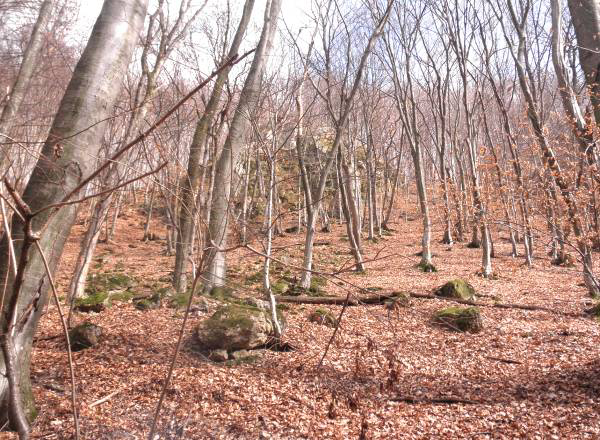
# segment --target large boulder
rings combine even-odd
[[[216,350],[225,350],[229,352],[258,348],[269,343],[275,335],[273,323],[270,317],[270,311],[249,305],[228,304],[221,307],[208,319],[199,324],[196,330],[196,338],[200,349],[205,351]],[[281,326],[284,318],[278,313]]]
[[[437,311],[434,315],[433,319],[433,323],[456,331],[477,333],[483,329],[481,316],[479,310],[475,307],[449,307]]]
[[[462,279],[456,279],[449,281],[438,289],[435,293],[435,295],[443,297],[454,298],[465,300],[471,300],[475,299],[475,290],[471,284],[466,281]]]

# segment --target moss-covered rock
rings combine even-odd
[[[338,326],[338,321],[336,317],[329,311],[325,309],[319,308],[309,314],[308,319],[311,322],[318,324],[323,325],[334,328]]]
[[[598,319],[600,319],[600,302],[598,302],[590,308],[586,310],[585,309],[585,313]]]
[[[482,320],[478,308],[474,307],[449,307],[436,311],[433,317],[433,323],[457,331],[477,333],[483,329]]]
[[[196,330],[195,336],[201,350],[214,350],[223,349],[229,352],[246,349],[251,349],[266,345],[274,337],[274,328],[269,311],[247,305],[229,304],[219,308],[210,318],[200,323]]]
[[[155,294],[149,297],[139,299],[134,302],[134,307],[139,310],[143,311],[156,309],[160,307],[161,303],[160,296]]]
[[[110,304],[110,295],[106,292],[99,292],[97,293],[91,294],[83,297],[75,299],[73,308],[77,311],[85,313],[94,312],[99,313],[105,310]]]
[[[435,295],[444,297],[461,299],[466,300],[471,300],[475,298],[475,290],[471,284],[462,279],[455,279],[448,282],[435,291]]]
[[[399,293],[395,296],[390,298],[384,302],[385,308],[389,310],[396,310],[400,308],[410,307],[411,303],[411,299],[410,296],[404,293]]]
[[[71,348],[72,351],[78,351],[92,347],[98,344],[104,330],[100,327],[87,321],[73,328],[69,332],[69,336]]]

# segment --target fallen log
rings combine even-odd
[[[386,300],[394,298],[402,294],[399,292],[390,292],[370,295],[360,296],[353,295],[348,298],[339,296],[308,296],[304,295],[298,296],[277,296],[276,298],[279,303],[312,304],[327,305],[346,305],[350,306],[367,305],[379,305],[384,304]],[[514,309],[530,311],[542,311],[551,313],[577,317],[581,315],[575,313],[563,312],[552,308],[529,304],[500,303],[498,302],[491,303],[447,297],[443,297],[432,294],[411,293],[407,292],[405,294],[413,298],[422,299],[430,299],[448,301],[478,307],[491,307],[507,309]]]
[[[282,303],[310,304],[333,305],[342,305],[347,304],[351,306],[355,306],[363,304],[368,304],[373,305],[382,304],[387,300],[401,295],[397,292],[393,292],[386,294],[375,294],[361,297],[353,296],[349,298],[338,296],[308,296],[304,295],[298,296],[276,296],[277,302]]]

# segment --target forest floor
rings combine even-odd
[[[322,366],[317,367],[334,329],[307,321],[307,315],[320,305],[288,305],[285,338],[296,350],[289,352],[268,351],[258,361],[233,365],[214,364],[193,351],[189,343],[195,327],[211,313],[194,313],[186,328],[186,342],[179,357],[159,423],[161,438],[321,439],[438,438],[502,439],[506,438],[573,439],[600,438],[600,324],[582,312],[591,305],[577,268],[552,267],[543,247],[537,249],[538,258],[532,270],[523,265],[523,258],[511,258],[505,231],[497,240],[494,267],[499,279],[487,280],[475,275],[480,266],[481,251],[457,242],[452,249],[436,241],[433,246],[438,273],[422,273],[415,268],[419,258],[421,223],[416,215],[392,225],[394,232],[375,243],[365,241],[365,259],[380,258],[367,264],[366,274],[345,273],[340,276],[349,282],[342,287],[331,281],[324,287],[328,294],[345,295],[351,284],[365,288],[429,293],[452,278],[461,277],[469,281],[489,306],[481,307],[485,328],[477,334],[455,332],[431,325],[431,316],[437,309],[456,304],[440,299],[413,299],[411,306],[390,312],[380,304],[348,307]],[[118,303],[101,313],[76,314],[75,323],[90,321],[105,328],[102,344],[73,354],[83,439],[146,439],[183,317],[182,311],[163,306],[157,310],[139,311],[129,303]],[[73,438],[67,357],[56,307],[51,305],[42,319],[33,352],[32,376],[39,413],[32,437],[54,439]],[[174,257],[165,256],[165,240],[142,242],[143,215],[131,208],[120,217],[115,243],[98,245],[94,271],[118,267],[145,281],[165,282],[172,269]],[[316,248],[316,269],[328,271],[341,266],[350,257],[344,227],[336,224],[330,233],[319,233],[317,240],[330,242]],[[262,259],[243,248],[230,254],[230,266],[237,269],[230,283],[240,294],[260,296],[259,285],[248,285],[243,279],[260,269]],[[60,294],[64,296],[83,231],[81,223],[75,227],[68,242],[58,278]],[[275,240],[276,256],[296,265],[300,263],[303,235],[288,234]],[[545,306],[553,311],[532,311],[491,307],[494,301]],[[338,315],[342,306],[324,306]],[[156,232],[164,238],[165,228],[157,225]],[[441,238],[442,230],[436,227],[434,237]]]

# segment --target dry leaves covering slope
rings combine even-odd
[[[387,257],[367,264],[367,274],[342,274],[351,285],[427,293],[451,278],[464,277],[474,285],[484,301],[543,305],[555,309],[555,313],[482,307],[485,328],[480,334],[459,334],[430,325],[432,312],[450,303],[440,300],[413,300],[413,306],[390,312],[382,306],[347,307],[340,329],[320,370],[315,368],[334,329],[309,322],[305,317],[318,306],[290,305],[286,338],[298,350],[284,353],[270,352],[255,363],[226,366],[209,363],[193,351],[188,342],[180,356],[160,423],[161,438],[302,439],[391,438],[414,439],[600,438],[600,370],[599,323],[581,313],[589,301],[576,270],[551,266],[542,248],[533,271],[523,266],[521,259],[509,258],[509,244],[501,238],[497,240],[494,264],[499,280],[484,280],[475,274],[480,264],[480,251],[458,243],[450,252],[445,245],[434,243],[436,274],[422,274],[416,268],[421,221],[402,218],[394,227],[396,231],[377,243],[365,243],[366,258]],[[104,343],[91,349],[74,353],[83,437],[87,439],[142,439],[146,436],[182,320],[182,312],[167,307],[143,312],[128,304],[117,304],[100,314],[76,315],[76,323],[87,319],[105,328]],[[60,332],[56,309],[51,305],[42,322],[33,354],[32,374],[39,415],[34,428],[34,438],[72,438],[66,354]],[[145,280],[164,280],[173,267],[173,257],[164,256],[165,241],[141,242],[143,216],[131,209],[120,217],[115,244],[100,244],[96,257],[103,260],[103,268],[120,266]],[[331,270],[349,259],[343,226],[336,225],[331,233],[318,235],[331,243],[317,248],[316,269]],[[258,269],[260,258],[240,249],[231,256],[231,266],[239,269],[231,284],[244,295],[260,295],[243,282],[244,277]],[[300,263],[302,235],[290,234],[276,239],[276,256],[291,264]],[[72,234],[59,275],[60,291],[64,295],[83,230],[79,224]],[[330,281],[325,289],[331,294],[345,295],[349,285],[339,286]],[[191,338],[193,327],[210,313],[196,313],[187,327],[187,340]],[[462,399],[461,403],[431,403],[429,399]],[[342,308],[334,305],[328,308],[337,314]],[[108,395],[106,402],[89,406]],[[443,234],[439,228],[434,231],[437,239]],[[158,235],[164,237],[166,230],[158,228]],[[393,401],[399,397],[414,401]]]

